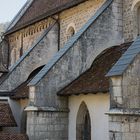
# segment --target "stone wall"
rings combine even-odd
[[[80,4],[77,6],[64,11],[60,13],[59,17],[60,21],[60,47],[64,47],[64,45],[67,41],[67,33],[68,35],[67,31],[71,26],[74,27],[76,33],[90,18],[90,17],[94,15],[95,13],[101,6],[105,0],[89,0],[85,2],[81,4]]]
[[[138,6],[139,8],[139,3],[140,1],[138,0],[123,0],[123,25],[124,37],[125,41],[131,41],[135,39],[137,37],[138,33],[138,23],[137,10]]]
[[[49,31],[48,33],[47,29],[38,40],[35,41],[37,42],[33,45],[31,50],[29,50],[29,53],[25,54],[25,57],[18,60],[19,62],[14,65],[10,70],[8,74],[6,75],[5,79],[1,82],[0,86],[0,90],[9,91],[13,90],[14,89],[20,85],[22,83],[27,80],[28,76],[32,73],[31,72],[39,67],[44,65],[47,64],[50,59],[58,50],[58,26],[56,23]],[[45,33],[45,37],[44,35]]]
[[[116,15],[114,11],[114,3],[108,7],[96,21],[89,26],[86,30],[64,55],[57,62],[47,73],[36,85],[30,85],[30,103],[31,107],[27,108],[31,115],[33,112],[32,118],[35,114],[35,122],[37,120],[35,113],[34,115],[34,110],[32,110],[32,106],[38,113],[38,115],[42,115],[42,112],[39,111],[45,108],[49,108],[52,111],[57,109],[61,110],[69,108],[68,107],[68,102],[67,97],[61,97],[57,96],[57,92],[63,88],[75,79],[84,72],[89,69],[92,64],[94,60],[101,52],[107,48],[114,46],[112,45],[120,44],[122,41],[122,34],[123,33],[118,30],[118,24],[114,24],[115,22],[118,23],[116,19]],[[39,123],[37,125],[34,121],[34,123],[30,123],[31,119],[27,121],[28,128],[35,128],[40,126],[44,126]],[[35,133],[34,129],[32,133],[28,132],[29,138],[36,134]],[[37,129],[36,133],[40,133],[40,139],[45,134],[41,134],[41,130]],[[46,130],[46,137],[43,139],[47,138],[47,131],[49,130]],[[63,131],[61,131],[60,135],[62,135]],[[39,74],[37,77],[40,77],[40,72]],[[45,70],[41,70],[44,72],[45,74]],[[56,121],[58,120],[54,120],[52,121]],[[61,49],[65,49],[65,46],[64,48]],[[27,130],[30,131],[30,129]]]
[[[110,133],[110,140],[139,140],[140,138],[140,117],[138,116],[120,115],[113,115],[109,117],[109,121]]]
[[[50,18],[44,20],[34,24],[34,25],[29,26],[8,36],[9,44],[10,61],[10,66],[12,66],[21,56],[22,55],[21,52],[22,51],[23,55],[36,41],[37,40],[38,40],[44,31],[54,23],[54,20]]]
[[[28,122],[27,133],[29,137],[30,140],[68,140],[68,112],[62,112],[58,111],[54,112],[41,111],[39,112],[29,112],[27,113],[28,117],[27,122]]]
[[[56,92],[58,91],[67,85],[85,71],[90,68],[94,60],[101,52],[107,48],[114,46],[112,45],[120,44],[121,42],[120,38],[121,38],[122,33],[115,30],[115,25],[112,23],[115,21],[114,14],[112,11],[112,6],[114,5],[112,5],[89,27],[69,50],[63,56],[52,68],[47,74],[36,86],[35,90],[36,94],[34,96],[36,105],[43,106],[49,105],[48,103],[47,105],[47,100],[50,102],[54,102],[53,100],[51,101],[49,97],[53,96],[55,97],[56,96]],[[55,106],[59,104],[57,102],[57,104]]]
[[[124,73],[122,76],[114,77],[111,78],[111,109],[109,114],[110,118],[109,126],[110,134],[110,140],[114,140],[113,139],[114,136],[115,140],[139,140],[140,138],[140,111],[139,113],[140,105],[140,53],[134,60]]]
[[[123,102],[123,107],[133,109],[133,108],[138,109],[140,108],[140,53],[135,59],[132,64],[131,64],[123,75],[122,85],[124,86],[122,88],[123,92],[122,90]]]
[[[140,55],[138,55],[133,62],[128,68],[125,72],[121,78],[121,76],[117,77],[112,77],[111,80],[111,94],[112,92],[111,101],[111,107],[114,108],[131,109],[139,109],[140,107],[140,95],[139,97],[140,89],[140,85],[139,87],[140,79],[140,69],[139,71],[140,65]]]

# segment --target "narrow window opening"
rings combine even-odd
[[[85,103],[83,101],[82,104],[81,104],[77,115],[76,128],[76,140],[91,140],[91,124],[90,115],[87,107]]]
[[[21,47],[20,50],[20,58],[23,54],[23,47]]]

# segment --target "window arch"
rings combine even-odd
[[[138,36],[139,34],[140,36],[140,0],[134,0],[133,4],[132,5],[131,10],[133,13],[133,17],[134,17],[133,21],[134,29],[134,37]]]
[[[85,103],[83,102],[82,102],[79,108],[78,115],[77,113],[76,126],[76,140],[91,140],[91,121],[89,112],[87,107]]]
[[[67,40],[68,40],[75,34],[75,30],[74,26],[75,28],[74,24],[70,24],[68,27],[66,32],[67,36]]]

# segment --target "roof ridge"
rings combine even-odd
[[[82,35],[91,25],[91,23],[92,25],[94,21],[95,22],[98,18],[110,5],[113,1],[114,0],[106,0],[104,3],[96,12],[87,22],[76,34],[72,37],[71,38],[60,51],[56,53],[56,54],[46,65],[31,81],[28,85],[31,86],[36,85],[50,70],[63,56],[73,45]]]

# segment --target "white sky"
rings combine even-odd
[[[0,23],[4,22],[11,21],[13,18],[24,4],[27,0],[0,0]]]

